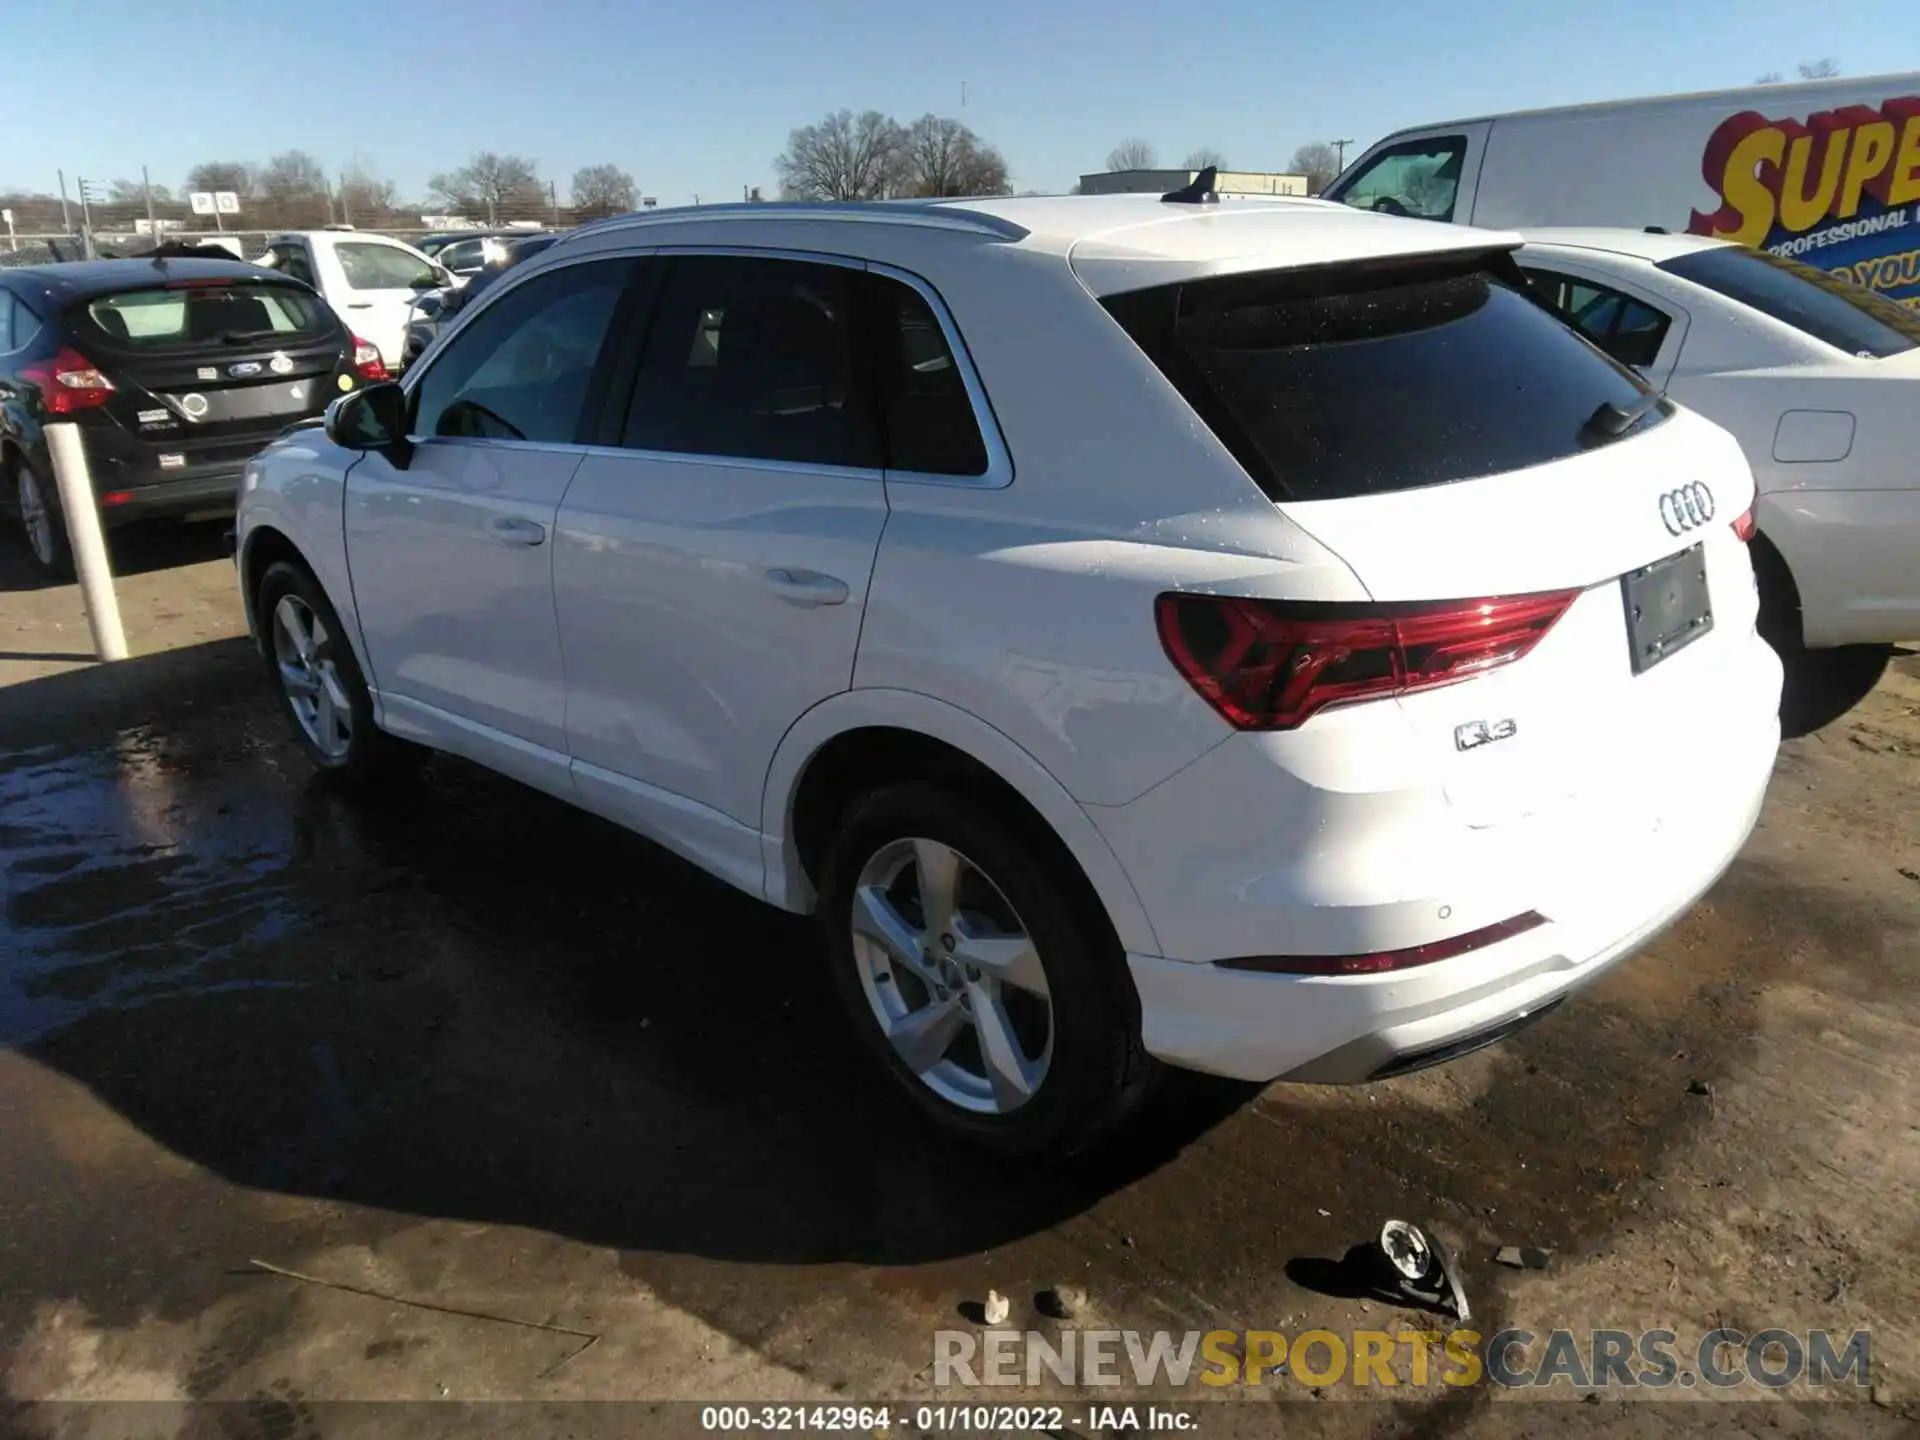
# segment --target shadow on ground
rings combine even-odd
[[[232,526],[231,519],[212,522],[155,521],[108,530],[107,535],[110,565],[117,577],[144,574],[217,559],[225,556],[224,532]],[[35,564],[21,534],[17,517],[0,515],[0,593],[34,591],[72,583],[70,579],[49,576]]]

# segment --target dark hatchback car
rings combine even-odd
[[[42,426],[55,421],[75,421],[82,431],[102,520],[109,524],[150,518],[232,514],[244,463],[289,424],[320,413],[334,397],[384,375],[376,348],[356,339],[322,298],[306,285],[238,260],[197,258],[111,260],[0,270],[0,505],[19,518],[34,559],[46,570],[63,574],[70,565],[66,531]]]

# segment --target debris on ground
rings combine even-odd
[[[1378,1245],[1398,1292],[1409,1301],[1429,1308],[1450,1309],[1462,1322],[1471,1319],[1470,1307],[1456,1267],[1446,1247],[1432,1231],[1402,1220],[1390,1219],[1382,1225]]]
[[[1553,1252],[1536,1247],[1504,1246],[1497,1250],[1494,1258],[1497,1263],[1513,1268],[1533,1270],[1544,1270],[1550,1267]]]
[[[1087,1295],[1083,1289],[1070,1285],[1057,1285],[1041,1291],[1035,1297],[1036,1308],[1043,1314],[1051,1318],[1064,1320],[1071,1319],[1084,1310],[1087,1304]]]
[[[1699,1096],[1711,1096],[1713,1092],[1710,1082],[1699,1079],[1694,1079],[1689,1082],[1687,1090],[1690,1095]]]
[[[990,1326],[996,1326],[1005,1322],[1010,1314],[1010,1301],[996,1291],[990,1290],[982,1307],[985,1323]]]

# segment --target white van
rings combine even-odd
[[[1802,260],[1904,303],[1920,308],[1920,72],[1638,99],[1484,117],[1399,131],[1370,148],[1329,187],[1325,196],[1361,208],[1492,228],[1527,226],[1621,226],[1718,236]]]

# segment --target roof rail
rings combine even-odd
[[[1007,240],[1023,239],[1031,232],[1015,221],[987,212],[966,209],[938,200],[919,199],[898,201],[836,202],[787,201],[771,202],[741,202],[628,212],[596,220],[568,232],[568,237],[615,228],[648,228],[715,219],[738,220],[784,220],[807,219],[912,225],[990,235]]]

